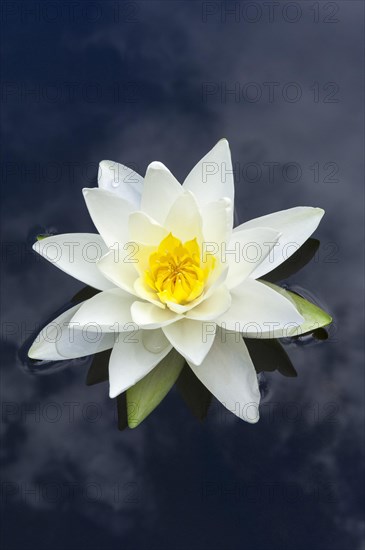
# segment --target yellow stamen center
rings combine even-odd
[[[146,284],[156,292],[161,302],[164,303],[171,302],[179,304],[186,304],[197,298],[203,291],[208,277],[215,264],[215,259],[212,255],[208,255],[202,262],[200,248],[196,238],[186,242],[184,244],[170,233],[169,235],[162,240],[156,251],[151,254],[148,261],[149,268],[144,272],[144,280]]]

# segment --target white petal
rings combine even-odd
[[[252,423],[258,422],[259,416],[259,409],[260,395],[256,373],[245,343],[239,334],[226,331],[218,330],[213,346],[201,365],[197,366],[189,364],[196,376],[221,403],[230,411],[242,419]]]
[[[223,315],[216,320],[217,324],[228,330],[239,332],[246,336],[253,334],[257,337],[262,337],[263,333],[266,333],[274,328],[279,329],[284,327],[289,324],[302,324],[304,320],[297,310],[293,303],[277,292],[263,283],[250,279],[246,279],[242,284],[231,291],[232,303],[230,309],[226,311]]]
[[[184,318],[170,325],[163,327],[163,331],[172,345],[180,354],[184,356],[186,360],[196,365],[200,365],[209,351],[214,341],[216,329],[215,323],[204,323],[200,321]]]
[[[102,334],[101,331],[95,332],[95,330],[90,331],[86,328],[82,330],[76,328],[70,323],[73,317],[83,304],[78,304],[60,315],[45,327],[42,330],[32,345],[28,353],[30,358],[42,360],[61,360],[86,356],[109,349],[114,346],[115,334]]]
[[[154,304],[158,307],[162,309],[165,309],[165,304],[161,303],[155,292],[152,292],[154,291],[148,289],[144,283],[142,277],[140,277],[135,281],[134,286],[135,292],[138,297]]]
[[[225,286],[221,286],[211,294],[211,296],[207,298],[195,307],[186,312],[186,317],[192,319],[204,321],[214,320],[220,316],[231,307],[231,294]]]
[[[228,241],[232,232],[232,210],[233,206],[231,202],[228,198],[223,198],[218,201],[206,204],[201,209],[201,215],[203,223],[203,235],[205,243],[211,243],[219,247],[220,247],[222,243]]]
[[[113,286],[117,286],[132,294],[136,294],[134,287],[134,283],[139,276],[135,267],[138,262],[134,256],[138,249],[138,245],[135,243],[127,243],[122,247],[114,247],[98,262],[97,267],[104,276],[107,279],[113,283]]]
[[[133,330],[131,312],[131,304],[135,301],[135,297],[118,288],[100,293],[83,303],[82,307],[78,310],[71,321],[77,326],[83,327],[89,325],[91,329],[93,324],[95,329],[104,332],[111,332],[118,333]]]
[[[258,278],[274,269],[292,255],[311,235],[315,230],[319,224],[324,212],[321,208],[303,207],[296,207],[290,209],[263,216],[244,223],[236,228],[234,232],[244,229],[253,229],[259,227],[269,227],[281,233],[278,243],[274,248],[273,252],[257,267],[252,274],[253,278]]]
[[[134,170],[116,162],[104,160],[99,164],[98,179],[98,183],[99,187],[116,194],[131,203],[136,209],[140,208],[142,190],[143,188],[143,177],[138,174]]]
[[[120,334],[118,340],[115,344],[112,351],[109,363],[109,371],[110,397],[113,398],[125,391],[139,381],[153,369],[168,353],[171,349],[171,346],[161,330],[151,331],[147,334],[142,330]]]
[[[229,198],[232,204],[234,204],[234,181],[232,167],[231,155],[227,139],[221,139],[210,152],[201,159],[188,175],[183,185],[184,190],[190,190],[196,197],[201,208],[212,201],[216,201],[225,197]],[[232,227],[233,223],[233,212],[231,216],[230,226]]]
[[[95,226],[109,248],[117,243],[124,243],[128,241],[128,221],[130,213],[135,209],[130,203],[111,192],[98,188],[91,189],[85,188],[83,190],[84,196],[89,213]]]
[[[277,242],[280,236],[278,232],[266,227],[257,228],[237,231],[233,232],[230,240],[226,248],[222,247],[221,252],[221,259],[223,263],[227,263],[229,267],[226,282],[227,286],[231,289],[237,286],[249,276],[254,277],[250,274],[266,259]]]
[[[107,248],[102,238],[97,234],[92,234],[78,233],[76,234],[66,234],[51,236],[38,241],[33,245],[33,249],[43,257],[63,271],[86,284],[98,289],[103,290],[110,288],[113,286],[100,272],[96,266],[96,262],[107,252]]]
[[[152,162],[148,167],[145,175],[141,206],[142,211],[150,216],[162,225],[173,203],[182,192],[182,188],[180,184],[168,169],[160,162]]]
[[[146,245],[153,245],[158,246],[163,239],[168,235],[168,231],[143,212],[133,212],[129,218],[129,239],[134,242],[140,243]]]
[[[151,303],[135,301],[131,308],[132,320],[140,327],[146,329],[153,329],[162,327],[174,322],[182,317],[167,308],[163,309]]]
[[[189,192],[185,192],[176,199],[169,212],[163,226],[177,238],[184,242],[197,238],[198,242],[201,243],[203,239],[202,232],[202,217],[197,203],[193,195]]]

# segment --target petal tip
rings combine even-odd
[[[147,170],[167,170],[166,166],[161,162],[159,161],[152,161],[148,166]]]
[[[259,412],[255,418],[248,418],[248,417],[244,419],[244,420],[250,424],[255,425],[253,424],[257,424],[260,418]]]
[[[37,343],[33,343],[29,349],[27,354],[30,359],[37,360],[44,360],[41,353],[40,354],[39,343],[37,346]]]
[[[105,159],[99,162],[99,167],[104,167],[109,168],[111,164],[115,164],[115,162],[110,160]]]
[[[37,359],[37,357],[35,355],[35,350],[33,344],[28,351],[28,354],[27,354],[30,359]]]
[[[110,386],[109,392],[109,396],[112,400],[113,399],[117,397],[123,392],[114,389],[114,391]]]

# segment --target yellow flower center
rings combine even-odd
[[[171,302],[184,305],[197,298],[203,291],[208,277],[215,264],[215,256],[209,255],[202,261],[200,248],[196,238],[186,242],[184,244],[171,233],[162,240],[156,251],[151,254],[148,261],[149,268],[144,273],[144,280],[146,284],[156,292],[161,302],[164,303]]]

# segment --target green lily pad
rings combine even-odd
[[[270,287],[291,301],[296,307],[305,320],[303,324],[298,327],[294,327],[286,331],[285,336],[295,336],[316,330],[317,329],[327,326],[332,322],[332,317],[326,312],[316,305],[295,293],[282,288],[266,281],[260,281]]]
[[[169,353],[154,369],[135,385],[127,390],[127,402],[128,422],[129,428],[135,428],[155,409],[167,394],[176,381],[184,365],[185,359],[173,348]]]

